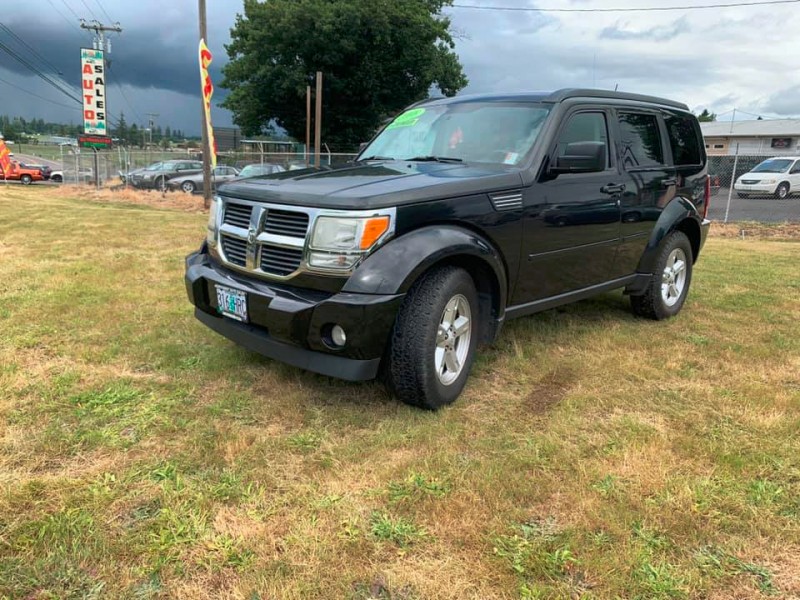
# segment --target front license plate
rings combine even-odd
[[[221,286],[216,286],[217,299],[219,312],[224,316],[243,322],[248,322],[247,301],[246,293],[241,291]]]

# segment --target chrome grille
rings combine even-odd
[[[222,235],[221,238],[221,244],[224,255],[228,262],[243,267],[246,265],[246,261],[247,241],[243,239]]]
[[[284,276],[291,274],[299,268],[302,260],[303,252],[302,248],[288,248],[277,246],[270,244],[261,244],[260,263],[260,267],[262,271],[275,275]]]
[[[264,232],[271,234],[302,238],[306,236],[309,220],[308,214],[300,212],[289,211],[277,209],[267,209],[264,225]]]
[[[249,228],[253,207],[250,205],[239,204],[230,202],[226,202],[224,211],[223,224],[226,224],[246,229]]]

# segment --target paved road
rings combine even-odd
[[[61,170],[61,163],[57,161],[25,154],[21,154],[15,153],[14,159],[22,163],[29,164],[37,164],[50,166],[52,170]]]
[[[784,200],[779,200],[772,197],[760,197],[738,198],[734,190],[731,195],[728,221],[782,222],[787,221],[800,222],[800,194],[791,196]],[[724,187],[719,189],[718,193],[712,197],[709,213],[709,218],[718,221],[724,221],[728,197],[729,189]]]

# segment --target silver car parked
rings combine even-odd
[[[175,177],[167,182],[168,189],[173,190],[180,190],[186,193],[190,193],[203,190],[203,172],[185,176]],[[219,184],[231,180],[239,175],[239,171],[233,167],[223,166],[219,166],[212,170],[212,190]]]

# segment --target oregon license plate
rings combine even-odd
[[[217,285],[216,287],[218,310],[224,316],[243,322],[248,322],[247,301],[246,293],[241,291]]]

